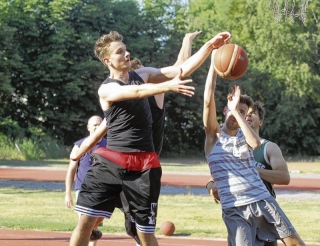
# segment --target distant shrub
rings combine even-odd
[[[17,160],[26,160],[25,156],[20,152],[18,150],[15,145],[11,142],[9,141],[7,137],[0,133],[0,159]]]
[[[45,140],[39,140],[39,138],[30,139],[26,138],[21,139],[14,141],[10,139],[2,134],[0,134],[0,159],[15,160],[27,160],[50,159],[57,159],[64,158],[68,157],[69,153],[69,149],[63,145],[58,143],[59,142],[48,137],[44,137]]]

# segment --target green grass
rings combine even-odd
[[[31,230],[56,231],[72,231],[77,223],[77,214],[71,209],[66,208],[64,204],[64,191],[29,190],[8,187],[6,188],[0,188],[0,228],[7,228]],[[221,207],[213,202],[212,198],[208,196],[180,195],[160,195],[156,234],[160,235],[159,228],[162,222],[166,220],[172,221],[176,227],[175,236],[185,236],[209,238],[226,238],[227,234],[226,229],[221,217]],[[320,205],[319,201],[292,201],[280,200],[279,203],[303,239],[308,242],[320,242],[320,223]],[[116,209],[110,221],[105,219],[104,226],[100,229],[105,233],[124,233],[124,222],[123,215],[120,210]]]
[[[161,158],[160,160],[162,165],[163,171],[172,171],[195,172],[209,172],[209,169],[205,159],[203,158]],[[66,159],[46,159],[44,160],[31,160],[27,161],[7,160],[0,160],[0,166],[19,167],[44,167],[67,168],[70,160]],[[297,171],[300,173],[305,173],[320,174],[320,161],[309,161],[288,161],[288,167],[290,171]]]
[[[44,160],[24,160],[26,161],[18,160],[0,160],[0,168],[1,166],[16,167],[56,167],[67,168],[69,163],[69,160],[67,159],[46,159]]]

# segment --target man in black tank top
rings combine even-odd
[[[165,117],[164,98],[164,93],[158,95],[152,96],[148,98],[152,116],[152,122],[153,142],[155,151],[159,157],[162,148],[164,132]],[[99,139],[107,134],[107,129],[106,120],[104,120],[95,133],[85,140],[80,147],[80,149],[70,157],[72,159],[76,161],[84,154],[91,150],[92,146],[96,144]],[[192,42],[197,35],[201,33],[201,31],[197,31],[192,33],[187,33],[184,38],[182,44],[177,60],[173,66],[177,66],[181,64],[191,56]],[[128,209],[123,209],[128,207],[128,202],[121,192],[121,202],[116,205],[123,211],[125,215],[125,225],[127,234],[134,238],[139,246],[140,242],[137,234],[134,221],[131,220],[130,213],[125,212]],[[131,71],[144,67],[141,62],[141,61],[135,58],[136,59],[131,60]]]
[[[203,63],[213,50],[218,48],[230,39],[231,35],[227,32],[220,33],[205,43],[199,51],[178,67],[171,66],[161,69],[146,67],[130,73],[130,55],[122,41],[122,36],[118,33],[114,31],[99,38],[95,46],[95,54],[110,71],[110,77],[103,82],[98,91],[101,106],[106,119],[108,130],[108,149],[98,148],[92,156],[93,165],[89,170],[81,189],[75,210],[82,214],[70,240],[70,245],[88,245],[90,233],[98,217],[110,218],[114,209],[116,200],[122,191],[127,200],[129,205],[128,211],[135,222],[138,235],[142,245],[158,245],[154,234],[156,226],[157,205],[160,192],[161,168],[157,155],[154,151],[152,136],[152,118],[148,101],[148,97],[167,92],[172,91],[188,96],[194,95],[194,88],[188,85],[192,80],[180,80],[193,72]]]
[[[162,148],[164,136],[165,116],[166,111],[164,104],[164,93],[160,93],[162,94],[155,95],[148,98],[153,122],[152,124],[153,140],[155,151],[159,158]],[[192,45],[192,41],[193,41],[195,37],[201,33],[201,31],[196,31],[192,33],[187,33],[184,38],[182,44],[177,60],[173,66],[178,66],[180,65],[191,56]],[[131,71],[133,71],[145,67],[140,60],[135,57],[131,62]]]

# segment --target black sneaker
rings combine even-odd
[[[90,241],[94,241],[100,239],[102,236],[102,232],[99,230],[93,229],[91,234],[90,237]]]

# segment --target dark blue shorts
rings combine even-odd
[[[125,209],[131,216],[135,222],[138,230],[144,233],[154,233],[156,226],[157,208],[161,185],[161,179],[162,171],[156,152],[132,152],[125,153],[113,151],[105,148],[99,148],[91,155],[92,161],[92,165],[88,171],[81,188],[75,209],[76,212],[93,217],[99,217],[110,218],[114,210],[120,194],[122,191],[128,203]]]

